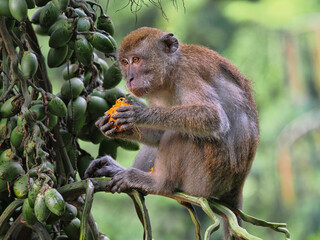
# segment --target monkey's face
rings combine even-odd
[[[122,73],[126,80],[126,88],[138,97],[147,97],[161,88],[166,85],[166,80],[170,78],[168,76],[174,62],[177,61],[179,42],[172,33],[167,33],[157,29],[149,28],[141,28],[134,31],[124,38],[119,49],[119,61],[120,59]]]
[[[135,95],[139,97],[143,97],[149,93],[151,89],[153,89],[158,86],[155,86],[154,72],[151,67],[152,65],[148,63],[148,58],[139,54],[130,54],[120,60],[122,72],[126,80],[126,88],[130,91]]]

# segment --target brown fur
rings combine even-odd
[[[111,123],[106,123],[108,116],[100,120],[97,124],[107,137],[117,137],[137,140],[145,144],[133,165],[139,168],[122,169],[117,166],[110,171],[113,163],[107,159],[102,167],[109,166],[108,171],[97,170],[100,174],[95,174],[98,164],[89,165],[88,175],[105,175],[114,176],[110,186],[112,192],[119,192],[131,188],[137,188],[148,192],[169,193],[176,191],[182,191],[196,196],[215,197],[235,207],[241,207],[242,190],[245,179],[249,172],[259,140],[259,134],[257,113],[249,80],[241,74],[231,62],[221,56],[216,52],[201,46],[182,44],[172,35],[157,29],[147,28],[141,28],[129,34],[123,41],[119,50],[119,60],[125,59],[130,63],[122,66],[127,88],[135,94],[147,98],[150,104],[147,108],[133,104],[127,107],[120,108],[115,116],[117,125],[122,124],[121,129],[128,130],[117,134]],[[141,131],[141,138],[133,131],[133,127],[139,127]],[[154,173],[148,173],[151,166],[154,161]],[[139,57],[139,63],[133,63],[133,57]]]

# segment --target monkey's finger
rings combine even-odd
[[[107,136],[112,136],[116,134],[117,128],[111,128],[111,129],[104,132],[104,135]]]
[[[122,118],[131,118],[135,116],[133,115],[135,115],[133,111],[128,111],[124,112],[117,112],[117,113],[113,115],[113,118],[117,119]]]
[[[99,127],[100,131],[105,132],[106,130],[111,128],[114,124],[114,123],[115,122],[111,121],[107,123],[106,124]]]
[[[108,177],[112,177],[114,176],[116,172],[114,171],[114,167],[112,166],[105,166],[99,169],[94,172],[94,177],[100,177],[104,176]]]
[[[102,127],[100,126],[104,125],[105,121],[106,123],[110,117],[110,114],[108,114],[98,119],[95,123],[95,125],[98,127]]]
[[[114,192],[120,193],[124,190],[128,188],[126,183],[123,178],[119,179],[119,180],[115,182],[114,181],[110,190],[112,193],[116,193]]]
[[[119,118],[121,119],[117,119],[116,123],[115,121],[115,126],[119,126],[125,124],[132,123],[134,122],[134,118]]]
[[[134,101],[129,99],[125,99],[124,102],[129,104],[132,105],[140,105],[138,103]]]
[[[132,110],[133,106],[122,106],[118,108],[117,107],[117,112],[124,112]],[[113,116],[114,118],[114,115]]]
[[[135,125],[132,123],[126,123],[128,124],[124,124],[119,127],[120,129],[120,131],[122,131],[133,127]]]
[[[93,177],[96,170],[97,169],[98,169],[100,168],[96,166],[99,165],[93,162],[88,166],[88,167],[86,171],[85,170],[84,179],[86,179],[92,177]]]

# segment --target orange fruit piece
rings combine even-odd
[[[131,105],[125,102],[125,98],[119,98],[116,102],[109,110],[105,112],[105,115],[110,114],[110,118],[109,118],[108,122],[111,121],[115,122],[117,120],[111,117],[117,112],[117,108],[123,106],[127,106]],[[117,132],[121,132],[120,127],[122,125],[117,126],[117,128]],[[112,128],[116,127],[116,126],[113,126]]]

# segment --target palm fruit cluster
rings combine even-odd
[[[113,37],[114,26],[109,16],[105,15],[102,6],[92,1],[72,0],[0,0],[0,142],[0,222],[0,240],[7,232],[19,237],[19,229],[15,223],[22,215],[23,223],[33,230],[42,226],[42,231],[27,231],[30,236],[25,235],[23,239],[30,239],[45,231],[51,239],[79,239],[81,203],[67,202],[58,191],[59,187],[79,181],[87,167],[94,158],[79,145],[78,140],[88,141],[99,145],[99,156],[108,154],[115,158],[119,146],[128,150],[138,150],[139,145],[131,141],[107,139],[94,124],[121,96],[141,102],[133,96],[126,95],[123,89],[117,86],[122,78],[120,70],[114,61],[116,49],[116,43]],[[52,94],[51,81],[57,81],[48,77],[47,68],[61,68],[61,77],[64,81],[58,94]],[[37,38],[38,34],[47,36],[50,49],[47,56],[43,56]],[[109,239],[100,233],[100,239]],[[94,234],[89,234],[88,239],[93,239]],[[17,203],[23,199],[23,205]]]

